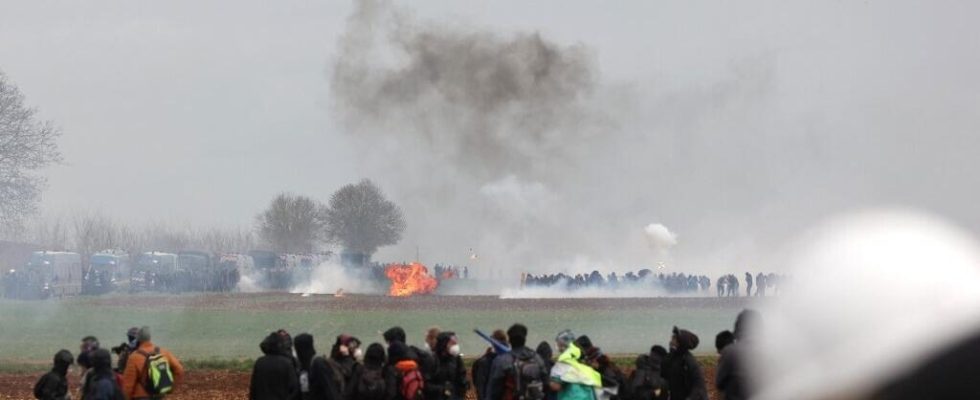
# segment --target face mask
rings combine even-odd
[[[355,360],[359,362],[362,362],[364,357],[363,351],[359,348],[355,350],[354,355]]]
[[[457,356],[460,355],[461,350],[459,345],[457,344],[453,344],[448,350],[449,354],[453,356]]]
[[[350,354],[349,348],[345,345],[341,345],[339,348],[340,355],[347,356]]]

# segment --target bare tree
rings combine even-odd
[[[396,244],[401,238],[405,225],[400,209],[392,202],[387,200],[379,188],[369,180],[363,180],[357,184],[346,185],[333,194],[327,209],[323,212],[327,233],[327,237],[343,246],[346,252],[360,253],[369,256],[382,246]]]
[[[281,193],[274,198],[267,209],[257,216],[257,227],[260,237],[276,251],[287,253],[295,252],[312,253],[316,245],[320,241],[323,228],[319,213],[321,206],[313,199],[303,196]]]
[[[73,220],[74,224],[74,250],[85,256],[89,256],[100,251],[110,249],[115,249],[120,246],[120,230],[116,223],[109,217],[101,213],[84,213],[76,215]]]
[[[26,106],[24,96],[16,86],[8,81],[5,75],[0,71],[0,224],[9,224],[18,225],[23,222],[23,218],[35,211],[45,179],[37,174],[38,170],[61,159],[56,142],[61,133],[50,122],[37,120],[37,109]]]

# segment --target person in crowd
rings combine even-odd
[[[603,353],[596,347],[593,356],[592,365],[600,374],[602,378],[602,385],[610,400],[629,399],[629,387],[626,381],[626,376],[620,368],[613,363],[609,356]]]
[[[521,324],[514,324],[507,330],[507,334],[511,348],[509,353],[498,355],[493,362],[487,386],[487,398],[491,400],[512,400],[526,398],[540,398],[543,394],[543,387],[548,379],[548,372],[545,368],[544,361],[532,350],[526,347],[527,327]]]
[[[157,346],[151,341],[151,332],[149,327],[143,325],[137,333],[137,347],[128,357],[122,379],[123,393],[127,400],[152,398],[147,391],[149,373],[146,368],[148,359],[160,355],[165,359],[172,376],[172,391],[179,387],[184,373],[184,368],[178,359],[168,350]]]
[[[88,371],[91,367],[90,357],[92,352],[100,348],[100,344],[98,340],[95,336],[87,336],[82,339],[79,348],[79,353],[77,357],[76,362],[79,367],[80,378],[80,382],[82,382],[82,393],[85,389],[86,378]]]
[[[368,346],[363,359],[363,367],[356,370],[351,383],[347,388],[344,398],[354,400],[382,400],[393,399],[396,395],[396,386],[395,375],[388,370],[384,347],[376,342]]]
[[[557,334],[555,339],[556,345],[557,350],[559,355],[563,353],[567,350],[569,344],[573,342],[577,338],[572,331],[568,329],[565,329]]]
[[[436,365],[435,371],[427,381],[425,387],[426,399],[435,400],[463,400],[469,387],[465,366],[462,359],[458,338],[454,332],[439,332],[433,349]]]
[[[756,275],[755,283],[757,287],[755,295],[762,297],[766,296],[767,279],[766,275],[761,272]]]
[[[395,387],[395,394],[394,399],[399,400],[420,400],[424,398],[424,390],[425,382],[419,367],[419,363],[412,358],[410,349],[403,342],[397,341],[389,342],[388,355],[391,365],[390,374],[394,377]]]
[[[70,366],[74,364],[74,357],[69,351],[64,349],[57,352],[54,356],[52,369],[41,377],[35,384],[33,392],[36,399],[43,400],[65,400],[70,399],[67,375]]]
[[[313,336],[307,333],[301,333],[294,338],[294,349],[298,365],[298,375],[301,397],[304,400],[308,400],[312,398],[310,394],[310,369],[313,363],[316,353]]]
[[[427,351],[433,352],[439,334],[440,334],[441,330],[438,326],[434,326],[429,328],[426,332],[425,341]]]
[[[116,375],[112,368],[112,363],[110,351],[103,349],[97,349],[89,353],[89,359],[91,367],[86,376],[81,397],[82,400],[123,400],[124,396]]]
[[[734,343],[735,338],[733,333],[729,330],[725,330],[716,334],[715,343],[715,347],[718,354],[721,354],[723,349],[730,345]]]
[[[129,356],[137,347],[137,337],[139,329],[138,327],[130,327],[126,333],[126,341],[120,344],[119,346],[112,348],[113,353],[117,354],[118,359],[117,363],[116,372],[122,374],[125,370],[126,362]]]
[[[435,362],[434,358],[430,352],[414,346],[407,346],[408,357],[417,362],[420,373],[425,377],[431,376],[434,370]],[[395,326],[384,332],[383,336],[390,349],[390,344],[396,341],[407,345],[407,338],[404,329],[398,326]],[[389,359],[391,358],[389,353]]]
[[[556,363],[549,373],[549,385],[551,390],[555,392],[557,400],[596,400],[596,394],[602,387],[602,378],[600,373],[586,363],[587,357],[581,347],[592,347],[591,342],[588,337],[582,336],[567,344],[566,350],[560,354]]]
[[[476,394],[478,400],[482,400],[486,399],[486,387],[489,380],[490,372],[493,361],[498,354],[492,345],[488,347],[482,356],[474,362],[471,371],[472,378]],[[500,329],[496,329],[491,335],[491,337],[501,343],[508,343],[508,339],[505,332]]]
[[[300,400],[302,396],[299,379],[297,372],[297,364],[291,353],[292,341],[288,334],[283,330],[270,333],[261,343],[260,348],[264,355],[254,362],[249,388],[249,400]]]
[[[541,341],[536,349],[536,352],[541,358],[545,364],[545,369],[550,372],[555,363],[553,350],[550,344],[546,341]],[[544,391],[545,393],[544,400],[555,400],[557,397],[557,393],[551,389],[550,385],[544,385]]]
[[[750,272],[746,272],[745,274],[745,278],[747,286],[747,289],[746,296],[752,296],[753,281],[753,277],[751,273]]]
[[[336,386],[338,393],[345,393],[357,369],[361,367],[359,360],[362,356],[362,352],[360,348],[360,340],[352,336],[345,334],[337,336],[334,344],[331,349],[330,356],[327,360],[332,372],[332,383]]]
[[[759,322],[759,314],[753,310],[743,310],[736,318],[733,335],[735,342],[721,350],[721,354],[716,372],[715,383],[716,388],[724,394],[725,400],[741,400],[751,398],[752,392],[748,384],[749,376],[746,365],[746,360],[751,349],[753,336],[752,331]]]
[[[671,399],[698,400],[707,400],[707,392],[702,371],[699,364],[691,353],[699,344],[699,338],[691,332],[674,326],[670,344],[670,350],[663,364],[662,375],[668,382]]]
[[[669,397],[668,385],[666,380],[661,375],[661,365],[663,360],[666,356],[667,352],[662,346],[657,345],[652,347],[649,353],[638,356],[635,363],[635,368],[628,378],[628,384],[629,388],[624,398],[635,400],[667,400]]]

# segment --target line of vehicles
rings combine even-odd
[[[329,254],[308,255],[288,254],[256,250],[246,254],[230,253],[216,255],[199,251],[182,251],[175,253],[152,251],[133,257],[121,251],[102,251],[85,258],[76,252],[35,251],[23,267],[4,271],[2,281],[4,297],[22,299],[40,299],[81,295],[99,295],[116,291],[143,292],[147,291],[172,293],[193,292],[227,292],[237,290],[242,277],[249,277],[255,287],[265,290],[284,290],[309,281],[316,266],[330,257]]]

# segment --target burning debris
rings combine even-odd
[[[438,281],[428,273],[428,269],[420,263],[414,262],[410,264],[393,264],[385,267],[385,274],[391,283],[388,295],[398,297],[404,297],[419,294],[428,294],[433,293],[438,286]]]

